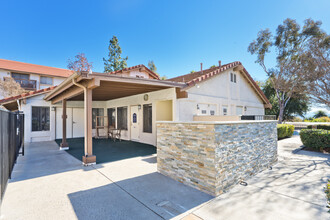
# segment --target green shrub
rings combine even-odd
[[[328,130],[316,129],[302,129],[300,132],[300,137],[303,144],[307,147],[311,147],[316,149],[320,149],[329,148],[330,146],[330,133]]]
[[[313,120],[309,119],[305,119],[304,122],[330,122],[330,118],[328,117],[319,117],[321,118],[311,119]]]
[[[328,203],[327,207],[329,208],[328,212],[330,213],[330,181],[329,179],[325,188],[325,191],[327,199],[327,205]]]
[[[292,136],[294,131],[294,127],[293,125],[285,124],[278,124],[277,127],[278,139],[282,139],[287,137],[291,137]]]
[[[330,125],[316,125],[316,129],[330,130]],[[312,125],[308,125],[307,128],[308,129],[313,129],[313,126]]]

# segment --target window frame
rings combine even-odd
[[[11,77],[14,79],[26,80],[30,80],[30,74],[26,73],[11,72]],[[28,79],[22,78],[16,78],[12,76],[16,74],[29,76],[28,77]]]
[[[53,85],[54,83],[54,78],[53,77],[45,76],[39,76],[39,79],[40,85]],[[46,84],[41,82],[41,78],[43,77],[46,78],[50,78],[52,82],[50,83],[52,84]]]
[[[222,109],[222,113],[224,116],[228,115],[228,106],[223,106]],[[225,110],[227,111],[224,111]]]
[[[96,129],[96,116],[105,116],[104,115],[104,108],[96,108],[92,108],[92,129]],[[102,109],[103,113],[103,115],[100,115],[99,112],[101,109]],[[95,119],[94,116],[94,112],[96,109],[97,113],[95,116]],[[103,121],[103,126],[104,124],[104,119]]]
[[[117,129],[124,130],[128,131],[128,106],[120,106],[122,107],[118,107],[116,108],[117,122]],[[123,116],[122,109],[126,109],[126,125],[124,122],[125,120],[121,120],[123,119],[118,116]],[[122,128],[122,124],[124,125],[125,124],[124,128],[123,126]]]
[[[110,119],[113,123],[113,127],[115,128],[117,127],[116,124],[116,117],[117,119],[116,114],[116,108],[115,107],[111,108],[107,108],[108,125],[109,128],[112,124],[110,126]],[[109,115],[111,109],[112,110],[114,111],[111,111],[111,115]]]
[[[37,132],[50,131],[50,123],[51,125],[50,118],[50,107],[48,106],[32,106],[31,109],[31,132]],[[42,116],[38,115],[37,119],[36,119],[38,123],[38,127],[40,127],[36,130],[34,130],[34,109],[45,109],[49,110],[45,112],[46,118],[44,123],[45,123],[43,126],[42,123]],[[45,129],[41,129],[46,126],[47,126],[49,127]],[[41,113],[41,110],[39,110],[38,113]],[[46,124],[48,122],[48,125]],[[47,117],[48,115],[48,119]]]
[[[148,133],[152,134],[153,132],[153,121],[152,116],[153,118],[152,109],[153,111],[152,103],[148,104],[143,104],[143,133]],[[151,114],[149,115],[148,113],[148,119],[149,119],[151,120],[147,122],[146,119],[145,115],[145,111],[149,111],[147,112]]]

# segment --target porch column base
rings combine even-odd
[[[91,165],[96,164],[96,156],[94,155],[87,155],[82,157],[83,164],[84,166],[88,166]]]
[[[61,143],[60,146],[60,150],[69,150],[69,146],[68,143]]]

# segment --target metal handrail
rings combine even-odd
[[[276,120],[276,115],[241,115],[240,118],[240,120]]]
[[[33,80],[27,79],[16,78],[12,77],[12,79],[16,81],[16,82],[20,84],[20,86],[24,89],[31,89],[33,90],[37,88],[37,80]],[[9,80],[11,78],[9,77],[4,77],[5,80]]]

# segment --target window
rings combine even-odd
[[[40,76],[40,84],[52,85],[53,83],[53,79],[50,77]]]
[[[150,104],[146,104],[144,105],[143,106],[143,132],[150,133],[152,133],[152,105]]]
[[[236,74],[232,73],[230,73],[230,81],[236,83]]]
[[[50,129],[50,108],[48,107],[32,107],[32,131],[49,131]]]
[[[223,115],[227,115],[227,107],[223,107]]]
[[[115,119],[116,121],[116,113],[115,108],[109,108],[107,109],[108,121],[108,126],[111,127],[115,128],[116,126]]]
[[[96,116],[104,116],[104,109],[102,108],[92,108],[92,129],[95,129],[96,127]],[[98,118],[98,124],[99,126],[103,126],[104,124],[103,118]]]
[[[202,112],[201,110],[202,114],[207,114],[207,110],[202,110]]]
[[[117,110],[117,123],[118,129],[127,130],[127,107],[118,107]]]
[[[215,115],[215,111],[214,110],[210,110],[210,115]]]
[[[12,75],[12,78],[16,79],[20,79],[29,80],[29,75],[27,74],[15,73],[10,74]]]

